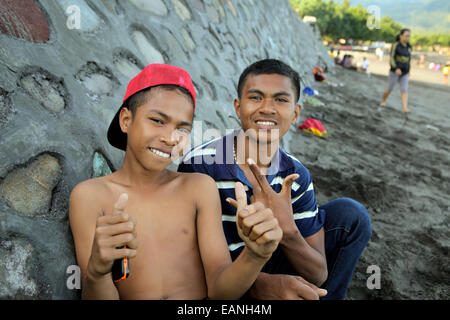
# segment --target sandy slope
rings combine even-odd
[[[299,130],[292,138],[292,153],[311,171],[318,203],[323,204],[337,197],[351,197],[361,202],[368,208],[373,224],[373,236],[358,265],[348,295],[348,299],[450,299],[450,261],[449,257],[450,237],[450,171],[450,88],[440,85],[410,82],[410,108],[413,112],[407,117],[401,113],[400,93],[397,85],[388,101],[388,106],[379,111],[378,105],[387,83],[386,77],[359,73],[337,67],[336,75],[327,75],[328,79],[345,85],[341,87],[333,87],[326,83],[315,83],[313,88],[319,91],[317,99],[323,102],[323,106],[304,105],[300,122],[312,115],[321,119],[330,136],[327,141]],[[366,271],[369,265],[378,265],[381,270],[381,289],[370,290],[365,286],[369,275]]]

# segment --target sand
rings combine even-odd
[[[443,75],[442,70],[432,70],[428,68],[430,62],[444,64],[448,61],[450,61],[450,56],[427,54],[423,66],[419,65],[420,52],[413,52],[411,62],[411,70],[409,76],[410,80],[418,81],[437,84],[443,84]],[[381,62],[374,53],[351,51],[341,51],[340,57],[342,58],[346,54],[350,54],[354,56],[353,63],[360,63],[365,56],[369,61],[369,71],[371,74],[382,75],[387,75],[389,68],[389,53],[385,53]],[[450,83],[447,83],[448,90],[450,90]]]
[[[449,113],[450,87],[442,85],[411,81],[409,85],[409,109],[413,112],[407,116],[401,112],[400,92],[397,85],[382,110],[378,106],[387,83],[387,76],[365,74],[336,67],[336,74],[327,74],[327,80],[344,84],[335,88],[328,83],[315,82],[314,87],[320,94],[314,97],[323,102],[322,106],[304,105],[299,123],[311,116],[321,119],[330,136],[325,140],[299,130],[293,135],[291,152],[311,171],[318,203],[322,204],[339,197],[349,197],[361,202],[368,210],[373,224],[373,236],[359,262],[348,293],[348,299],[450,299],[450,261],[449,257],[450,237],[450,179],[449,175],[450,161],[450,117]],[[381,289],[367,289],[367,280],[370,275],[366,269],[371,265],[377,265],[381,271]]]

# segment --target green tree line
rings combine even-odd
[[[328,40],[335,41],[341,38],[359,41],[376,41],[393,42],[398,33],[404,26],[397,22],[392,20],[390,16],[383,16],[379,22],[379,27],[369,28],[367,24],[369,17],[373,26],[375,24],[371,15],[366,8],[361,5],[355,6],[350,6],[350,0],[343,0],[340,4],[332,0],[289,0],[293,8],[302,19],[305,16],[315,16],[317,20],[317,24],[320,32],[323,37]],[[413,33],[409,42],[413,45],[421,45],[428,46],[437,44],[445,46],[450,46],[450,34],[417,34]]]

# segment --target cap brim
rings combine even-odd
[[[124,151],[126,151],[127,139],[127,134],[123,132],[122,131],[120,125],[119,118],[120,112],[124,105],[122,105],[117,112],[114,117],[109,126],[107,134],[107,138],[110,144],[115,147]]]

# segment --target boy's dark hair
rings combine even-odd
[[[273,59],[265,59],[256,62],[247,67],[242,73],[239,79],[237,90],[238,97],[241,98],[243,88],[246,80],[249,75],[273,74],[277,74],[289,77],[295,90],[296,98],[295,102],[297,102],[300,96],[300,79],[299,74],[288,65],[283,62],[279,60]]]
[[[152,88],[158,87],[170,91],[177,90],[186,95],[190,98],[191,103],[194,104],[193,98],[188,90],[182,86],[170,84],[164,84],[155,86],[144,89],[140,91],[128,98],[123,107],[125,107],[130,110],[133,116],[135,116],[137,108],[147,102],[149,98],[148,94]]]

